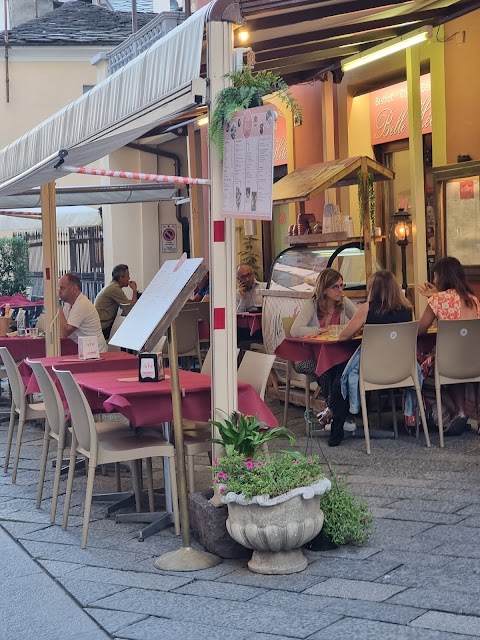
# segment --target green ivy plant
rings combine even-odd
[[[31,283],[29,268],[28,242],[20,236],[15,236],[10,238],[0,238],[0,290],[2,295],[24,294],[27,288]]]
[[[237,455],[247,458],[253,457],[258,449],[272,440],[281,438],[288,439],[291,445],[295,444],[295,439],[292,433],[284,427],[269,428],[263,423],[258,420],[256,416],[246,415],[239,412],[233,412],[230,417],[228,416],[222,421],[218,421],[210,420],[209,422],[217,428],[219,433],[219,438],[212,439],[213,443],[222,445],[225,449],[227,456]]]
[[[368,171],[366,181],[366,187],[368,202],[368,207],[371,231],[372,235],[376,223],[375,214],[375,195],[373,174]],[[360,224],[361,231],[363,231],[363,208],[364,204],[363,195],[363,176],[360,170],[357,175],[358,201]]]
[[[333,476],[331,490],[322,497],[321,506],[325,518],[322,531],[337,545],[350,543],[363,544],[369,539],[373,529],[373,518],[366,502],[356,497],[351,494],[344,479]]]
[[[231,81],[231,86],[226,87],[217,94],[213,111],[211,114],[208,132],[208,140],[216,146],[219,156],[223,159],[223,148],[224,124],[230,121],[236,111],[262,105],[262,98],[266,95],[274,94],[282,102],[292,110],[294,117],[301,117],[301,107],[292,94],[286,82],[279,76],[269,71],[260,71],[254,74],[250,67],[245,66],[242,70],[229,72],[224,76]]]
[[[248,499],[258,495],[267,495],[271,498],[281,495],[296,488],[309,486],[324,476],[319,463],[318,456],[306,457],[297,452],[282,452],[277,454],[271,454],[269,458],[260,456],[254,460],[247,460],[242,456],[234,455],[220,458],[212,468],[215,474],[214,482],[219,488],[220,493],[232,492],[238,494],[242,494]]]

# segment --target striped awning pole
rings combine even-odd
[[[156,174],[135,172],[100,169],[81,167],[69,166],[62,164],[57,170],[67,173],[72,173],[110,177],[117,178],[140,180],[165,184],[192,185],[210,185],[210,180],[208,179],[174,176],[160,175]]]

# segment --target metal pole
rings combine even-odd
[[[138,29],[137,10],[137,4],[136,0],[132,0],[132,34],[136,33]]]
[[[176,325],[174,319],[168,331],[168,340],[174,428],[176,455],[176,466],[180,517],[182,541],[182,547],[175,551],[164,554],[155,561],[155,566],[159,569],[181,571],[199,570],[215,566],[221,562],[220,558],[209,553],[196,550],[191,547],[190,524],[188,508],[188,493],[185,460],[181,402],[181,392],[179,380],[178,357],[176,334]]]
[[[408,244],[408,240],[404,240],[397,243],[400,247],[401,251],[401,258],[402,280],[402,287],[407,297],[407,291],[408,287],[407,278],[406,254],[406,249]]]

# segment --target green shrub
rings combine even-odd
[[[31,284],[29,269],[28,246],[28,242],[22,238],[17,236],[10,238],[0,238],[0,291],[1,295],[12,295],[20,293],[24,294],[27,287]]]
[[[345,544],[350,542],[362,544],[368,540],[373,530],[373,518],[366,502],[354,496],[350,492],[344,479],[333,477],[331,490],[322,497],[321,508],[325,517],[323,528],[323,532],[328,536],[338,545]]]

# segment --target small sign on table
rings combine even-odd
[[[78,353],[79,359],[85,360],[90,359],[100,359],[97,336],[82,336],[78,338]]]

